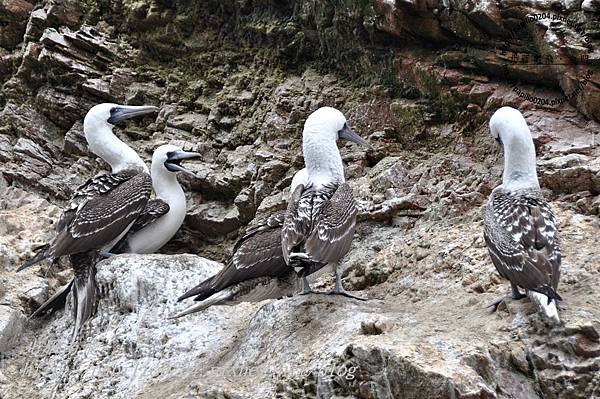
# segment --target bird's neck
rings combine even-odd
[[[186,212],[186,199],[183,190],[177,181],[176,174],[166,171],[153,163],[151,177],[152,175],[153,187],[157,198],[166,202],[169,206],[169,211],[153,222],[131,236],[128,240],[128,244],[132,253],[152,253],[157,251],[162,247],[174,236],[181,226],[185,218]]]
[[[305,136],[303,140],[303,151],[306,168],[308,172],[308,183],[319,187],[329,184],[340,184],[345,182],[343,165],[341,157],[335,141],[326,140],[321,136],[316,135],[312,136]]]
[[[503,187],[508,190],[513,190],[525,188],[539,188],[539,183],[536,170],[536,158],[534,145],[530,136],[518,135],[510,137],[508,141],[504,143],[504,162]]]
[[[148,168],[139,155],[130,147],[118,138],[112,131],[112,126],[105,124],[100,125],[88,124],[84,124],[84,133],[90,150],[105,161],[111,166],[112,173],[117,173],[124,170],[133,169],[148,172]]]
[[[175,208],[180,208],[183,206],[185,212],[186,199],[182,188],[177,179],[176,173],[166,171],[162,166],[152,164],[152,171],[151,175],[153,184],[153,188],[157,198],[164,200],[170,207],[172,211]]]

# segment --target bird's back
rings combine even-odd
[[[559,297],[556,291],[560,275],[560,267],[561,259],[557,228],[552,210],[539,189],[535,188],[512,191],[507,191],[498,186],[491,194],[485,209],[484,226],[485,224],[484,236],[488,249],[494,264],[501,275],[521,287],[546,294],[550,297]]]
[[[350,248],[355,228],[357,209],[350,186],[346,182],[339,185],[328,185],[317,188],[311,186],[305,187],[300,185],[292,196],[285,218],[282,234],[282,242],[284,257],[289,264],[291,252],[304,252],[312,263],[324,265],[331,262],[337,262],[347,253]]]

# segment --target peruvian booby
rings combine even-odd
[[[176,318],[203,310],[214,305],[231,305],[243,302],[257,302],[262,300],[279,298],[293,293],[296,288],[297,278],[295,272],[284,262],[281,244],[281,229],[284,221],[285,211],[280,211],[260,221],[246,232],[236,243],[231,256],[222,270],[214,276],[209,278],[179,297],[178,301],[195,296],[194,300],[199,302],[171,317]],[[291,186],[291,192],[300,184],[306,184],[308,179],[307,169],[302,169],[294,175]]]
[[[155,150],[152,158],[151,171],[152,183],[156,198],[149,201],[144,211],[136,220],[127,234],[110,252],[115,253],[129,253],[146,254],[156,252],[168,242],[180,228],[185,218],[187,210],[186,198],[183,190],[177,179],[177,172],[189,172],[181,165],[181,161],[194,158],[199,158],[200,154],[193,152],[187,152],[174,145],[162,145]]]
[[[95,280],[95,264],[101,252],[112,248],[126,233],[145,208],[152,192],[152,182],[146,165],[136,152],[115,136],[112,130],[113,124],[137,116],[155,112],[158,108],[151,106],[128,106],[104,103],[94,106],[84,117],[84,133],[90,150],[105,160],[111,167],[112,173],[96,176],[77,188],[56,226],[56,235],[51,242],[40,249],[35,256],[18,269],[19,271],[45,259],[52,262],[63,256],[69,256],[75,276],[73,281],[50,298],[54,304],[59,303],[73,285],[75,325],[73,337],[77,335],[83,323],[96,311],[97,288]]]
[[[485,224],[484,237],[493,263],[501,276],[508,279],[511,284],[513,299],[520,299],[526,296],[518,289],[522,287],[550,321],[559,322],[556,301],[561,299],[557,291],[560,274],[561,255],[559,245],[558,232],[553,212],[541,191],[536,172],[536,156],[533,141],[527,123],[519,111],[510,107],[502,107],[494,113],[490,121],[491,135],[503,146],[504,158],[504,168],[502,184],[493,190],[485,209]],[[491,305],[496,309],[501,300]]]
[[[340,260],[350,249],[355,229],[357,210],[351,187],[345,182],[343,163],[336,143],[339,138],[368,146],[368,143],[349,128],[345,117],[339,110],[329,107],[323,107],[310,114],[305,123],[303,133],[303,153],[308,175],[307,182],[296,187],[291,196],[285,216],[281,237],[283,256],[287,264],[293,267],[299,276],[303,278],[303,294],[312,293],[306,277],[314,271],[316,265],[329,265],[335,274],[335,287],[333,293],[361,299],[346,292],[341,283]]]

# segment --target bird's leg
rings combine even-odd
[[[311,288],[309,284],[306,276],[304,276],[302,277],[303,285],[303,289],[300,295],[305,295],[309,294],[314,293]]]
[[[105,259],[109,258],[113,256],[115,256],[116,255],[108,251],[103,251],[99,252],[100,259]]]
[[[505,304],[506,302],[505,303],[506,296],[503,296],[486,307],[487,308],[492,308],[491,313],[492,313],[496,312],[498,308],[501,304]]]
[[[515,300],[519,300],[524,298],[528,296],[526,295],[521,293],[517,285],[511,282],[511,286],[512,294],[509,296],[504,296],[490,304],[487,308],[492,308],[492,313],[494,313],[502,303],[506,305],[506,299],[510,298]]]
[[[343,295],[347,297],[359,300],[366,301],[366,298],[360,297],[349,293],[344,289],[342,284],[341,281],[341,272],[339,269],[339,264],[337,263],[333,266],[335,266],[335,285],[334,290],[329,293],[330,294]]]
[[[512,299],[517,300],[519,300],[527,297],[527,295],[520,292],[518,286],[512,282],[511,283],[512,295]]]

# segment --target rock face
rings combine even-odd
[[[600,228],[600,100],[598,8],[595,1],[483,1],[303,1],[97,2],[4,0],[0,7],[0,398],[206,397],[211,398],[301,397],[418,398],[600,398],[599,234]],[[188,214],[183,228],[163,250],[165,254],[194,253],[190,255],[123,256],[101,263],[98,278],[103,290],[99,311],[75,347],[68,344],[71,326],[69,308],[39,322],[27,321],[27,316],[72,276],[64,265],[36,267],[18,275],[13,271],[52,235],[53,223],[76,186],[107,167],[87,152],[81,120],[89,108],[99,102],[158,105],[160,113],[114,130],[149,162],[154,147],[170,142],[203,155],[202,161],[187,164],[196,176],[180,176],[188,194]],[[215,271],[230,252],[234,238],[254,219],[284,208],[292,175],[302,167],[301,128],[309,113],[323,105],[338,107],[373,148],[366,150],[351,144],[340,144],[347,176],[359,203],[359,222],[352,250],[345,259],[344,285],[371,298],[367,303],[320,295],[214,309],[173,322],[165,317],[184,306],[173,299]],[[488,132],[489,115],[504,104],[521,109],[530,127],[538,155],[538,175],[559,220],[564,260],[559,291],[564,299],[561,326],[551,329],[540,320],[528,300],[510,303],[492,316],[484,307],[509,289],[494,270],[482,240],[482,206],[501,177],[501,154]],[[333,280],[324,275],[315,287],[327,291]]]
[[[4,345],[3,373],[9,382],[2,385],[5,398],[48,397],[59,391],[63,397],[181,397],[182,393],[204,398],[219,394],[232,397],[444,397],[537,398],[588,398],[600,394],[596,378],[600,345],[597,302],[582,294],[592,292],[600,256],[593,248],[578,252],[577,245],[599,227],[597,221],[560,209],[565,256],[573,265],[564,272],[562,292],[567,307],[560,313],[565,325],[551,329],[537,316],[531,303],[509,303],[506,309],[492,316],[484,306],[507,290],[491,269],[481,239],[471,241],[481,223],[428,223],[416,229],[424,241],[412,243],[408,237],[394,236],[393,231],[375,233],[357,242],[347,260],[353,263],[371,253],[372,263],[392,270],[384,282],[369,282],[369,302],[318,294],[288,298],[266,303],[211,308],[204,312],[173,321],[166,318],[185,305],[174,302],[179,294],[219,270],[220,264],[192,255],[124,255],[99,263],[97,279],[102,293],[98,314],[89,324],[75,347],[68,346],[72,325],[70,308],[37,323],[13,322],[22,331],[10,350]],[[441,235],[425,239],[425,232],[435,226]],[[377,252],[373,248],[384,241],[390,246]],[[4,329],[3,336],[15,336],[14,331]],[[366,276],[350,276],[351,284]]]

